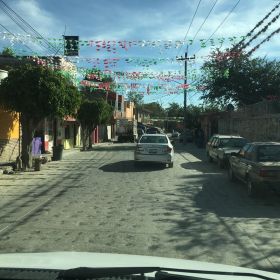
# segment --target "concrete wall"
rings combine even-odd
[[[15,160],[18,155],[19,149],[19,125],[18,114],[14,113],[6,112],[2,110],[0,110],[0,162],[4,162],[11,161]]]

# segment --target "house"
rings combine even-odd
[[[65,116],[65,118],[61,120],[55,120],[48,118],[44,119],[38,126],[37,130],[43,141],[42,152],[52,152],[52,147],[56,144],[62,144],[66,150],[80,145],[80,126],[77,120],[69,116]],[[7,160],[14,160],[19,154],[20,132],[20,128],[18,115],[15,113],[9,113],[2,110],[0,114],[0,161]],[[61,57],[37,57],[39,58],[23,57],[20,59],[12,57],[6,57],[0,56],[0,68],[7,69],[20,65],[24,63],[29,63],[35,65],[44,65],[54,69],[60,69],[64,75],[68,76],[75,84],[77,72],[75,65]],[[2,79],[6,77],[8,73],[6,70],[2,70],[1,75]]]

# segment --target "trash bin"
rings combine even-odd
[[[53,159],[52,157],[53,161],[63,160],[62,159],[63,149],[63,145],[56,145],[58,146],[54,146],[53,149]]]
[[[36,171],[40,171],[41,169],[41,159],[39,158],[35,158],[34,169]]]

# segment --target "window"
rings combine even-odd
[[[164,144],[168,143],[168,140],[166,136],[144,136],[140,139],[140,143],[157,143],[161,144],[164,143]]]
[[[245,152],[249,149],[251,145],[250,144],[246,144],[240,151],[239,153],[241,156],[245,156]]]
[[[242,148],[248,141],[246,139],[242,138],[222,138],[221,141],[220,146],[223,147],[233,147]]]
[[[253,160],[253,156],[254,146],[253,145],[249,146],[249,147],[245,152],[245,159],[249,160]]]
[[[257,160],[261,162],[267,162],[272,161],[270,162],[280,161],[280,145],[266,145],[264,146],[260,146],[258,149],[257,156]]]
[[[216,136],[211,143],[212,146],[214,146],[218,144],[218,140],[219,140]]]

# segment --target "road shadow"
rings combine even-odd
[[[94,148],[90,151],[101,151],[99,152],[104,151],[122,151],[135,150],[135,144],[122,145],[114,144],[110,144],[112,145],[104,146],[100,146],[92,147]]]
[[[136,167],[133,160],[124,160],[126,161],[121,161],[103,165],[99,169],[105,172],[119,172],[123,173],[134,172],[148,172],[162,170],[166,168],[166,165],[158,163],[149,163],[151,162],[143,163],[138,163]]]

